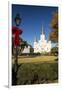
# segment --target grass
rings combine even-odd
[[[24,63],[29,63],[42,62],[48,62],[46,61],[50,62],[54,62],[57,58],[57,56],[38,56],[34,57],[24,56],[25,57],[21,56],[19,57],[18,58],[18,62],[19,64]],[[14,62],[14,57],[13,59],[13,64]]]

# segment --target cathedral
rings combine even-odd
[[[45,38],[45,35],[43,31],[43,25],[42,27],[42,31],[40,35],[40,40],[38,42],[36,37],[35,35],[34,42],[34,53],[43,53],[47,52],[47,53],[51,51],[52,46],[51,41],[47,41]]]

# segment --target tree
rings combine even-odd
[[[54,47],[51,49],[51,53],[55,55],[58,55],[58,47]]]
[[[50,40],[55,43],[59,42],[58,41],[58,12],[54,12],[52,18],[50,26],[51,26],[52,30],[50,34]]]

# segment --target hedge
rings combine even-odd
[[[20,85],[33,84],[39,84],[52,82],[52,84],[55,80],[58,81],[58,63],[57,62],[55,63],[32,63],[28,64],[30,63],[25,64],[21,64],[21,65],[18,70],[17,78],[18,80],[17,79],[17,84]]]

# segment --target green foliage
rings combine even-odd
[[[52,31],[50,33],[50,37],[49,37],[51,41],[55,43],[56,42],[58,42],[58,12],[54,12],[52,16],[51,25]]]
[[[51,49],[51,53],[55,54],[53,55],[58,55],[58,47],[54,47]]]
[[[30,53],[33,54],[34,50],[31,46],[30,51]]]
[[[48,81],[54,82],[53,81],[58,79],[58,63],[29,63],[31,64],[28,63],[26,64],[21,64],[20,68],[19,66],[18,75],[17,76],[18,80],[17,84],[19,85],[30,84],[35,84],[48,83]]]

